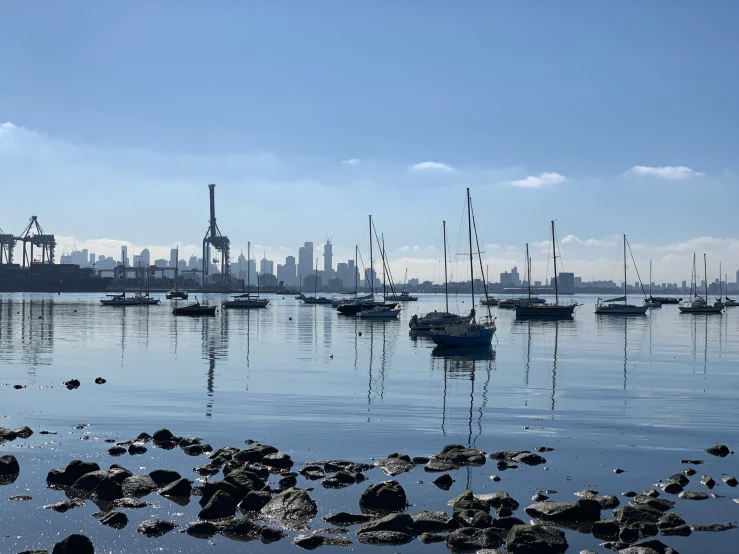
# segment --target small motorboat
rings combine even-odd
[[[200,304],[196,297],[196,301],[194,304],[190,304],[186,306],[175,307],[173,310],[173,315],[202,316],[214,316],[216,312],[216,306],[205,306]]]
[[[398,302],[403,302],[418,301],[418,296],[412,296],[407,292],[404,291],[399,294],[392,294],[387,296],[387,300]]]
[[[644,305],[648,308],[661,308],[662,304],[661,302],[650,296],[650,297],[645,299],[644,301]]]
[[[138,292],[134,297],[134,299],[137,299],[141,305],[156,305],[160,304],[160,300],[156,298],[151,298],[148,292],[144,293],[145,292]]]
[[[118,307],[133,306],[138,306],[142,305],[141,299],[135,296],[133,297],[126,297],[125,292],[120,294],[110,294],[106,295],[106,298],[100,300],[101,304],[105,306],[114,306]]]
[[[383,305],[375,306],[369,309],[358,312],[356,316],[365,319],[396,319],[400,312],[400,308],[393,308]]]
[[[166,293],[165,296],[167,300],[178,299],[184,299],[184,300],[188,299],[188,292],[176,287]]]
[[[658,302],[662,305],[667,304],[679,304],[682,300],[682,298],[670,297],[651,297],[650,295],[650,300],[653,300]]]
[[[480,302],[480,305],[487,306],[496,306],[499,304],[500,300],[497,298],[491,297],[487,297],[489,298],[482,298]]]
[[[417,314],[414,314],[409,322],[409,327],[411,331],[418,332],[429,331],[442,327],[448,323],[456,322],[462,319],[468,320],[463,316],[446,312],[433,311],[419,317]]]
[[[305,304],[331,304],[333,299],[322,296],[318,297],[314,296],[312,297],[305,297],[302,299]]]
[[[724,302],[724,306],[727,307],[735,306],[739,306],[739,301],[731,299],[727,297],[726,298]]]
[[[225,308],[266,308],[269,303],[269,299],[262,299],[257,296],[247,294],[235,295],[232,300],[224,301],[222,306]]]

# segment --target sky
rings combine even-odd
[[[396,275],[441,280],[442,220],[447,220],[450,252],[458,277],[464,274],[465,188],[470,187],[485,264],[492,276],[524,262],[526,242],[533,252],[535,281],[552,274],[547,245],[551,220],[555,220],[564,268],[586,278],[622,280],[622,234],[627,234],[643,281],[653,260],[655,282],[690,280],[693,253],[708,255],[710,278],[719,276],[719,263],[731,282],[739,266],[739,229],[735,223],[739,196],[739,36],[735,31],[739,4],[730,1],[558,2],[331,1],[305,2],[172,1],[111,3],[44,1],[0,4],[0,229],[19,234],[32,214],[59,243],[58,253],[81,248],[117,258],[124,243],[132,254],[147,245],[154,258],[168,258],[169,248],[179,244],[182,257],[198,252],[208,225],[208,183],[215,183],[217,223],[237,254],[251,242],[257,253],[279,263],[306,241],[334,243],[335,262],[352,258],[355,244],[368,256],[367,215],[372,213]]]

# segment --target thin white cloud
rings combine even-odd
[[[344,165],[350,165],[352,166],[357,165],[361,162],[359,161],[361,160],[355,158],[344,160],[341,163]]]
[[[578,244],[586,246],[594,246],[598,247],[613,246],[617,243],[611,240],[589,239],[582,239],[573,234],[569,234],[563,238],[561,242],[565,244],[570,243]]]
[[[430,170],[435,171],[443,171],[450,172],[455,170],[452,166],[442,163],[431,161],[427,161],[419,163],[410,166],[409,169],[413,171],[426,171]]]
[[[712,249],[723,248],[734,251],[739,250],[739,240],[732,238],[721,238],[708,236],[694,238],[684,242],[665,246],[660,249],[672,252],[698,252]]]
[[[661,167],[643,166],[634,166],[627,172],[637,175],[654,177],[671,180],[685,180],[696,177],[700,177],[704,175],[704,173],[698,172],[688,167],[682,166],[665,166]]]
[[[543,172],[536,176],[529,176],[523,179],[515,180],[511,181],[510,184],[515,187],[521,188],[538,189],[547,186],[551,186],[563,183],[567,181],[566,177],[555,172]]]

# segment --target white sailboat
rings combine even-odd
[[[639,306],[627,303],[627,275],[626,252],[626,235],[623,235],[624,263],[624,295],[620,297],[603,300],[605,299],[598,298],[595,310],[595,314],[606,315],[645,315],[649,307],[645,305]]]
[[[659,300],[655,299],[652,295],[652,261],[650,260],[649,285],[649,298],[645,299],[644,304],[646,306],[649,308],[659,308],[663,305]]]
[[[318,266],[318,258],[316,258],[315,272],[314,283],[314,297],[303,297],[303,302],[306,304],[332,304],[332,299],[323,296],[319,297],[317,294],[317,288]]]
[[[224,301],[222,306],[225,308],[240,308],[244,309],[255,308],[266,308],[269,303],[269,299],[263,299],[259,297],[259,292],[258,273],[257,276],[257,295],[255,296],[244,291],[241,295],[232,296],[232,300]],[[247,278],[246,282],[250,283],[250,242],[248,242],[247,269]]]
[[[678,307],[681,313],[719,314],[723,312],[724,305],[720,300],[712,304],[708,304],[708,290],[707,267],[706,255],[704,253],[705,298],[701,297],[697,295],[697,275],[695,267],[695,255],[694,253],[693,271],[691,281],[691,291],[694,295],[690,301],[682,302]]]
[[[395,304],[387,304],[387,295],[386,284],[389,277],[391,288],[394,294],[394,288],[392,279],[387,265],[385,248],[384,247],[384,235],[381,246],[378,239],[378,245],[380,249],[383,266],[383,303],[372,307],[368,309],[362,309],[357,313],[357,317],[365,319],[396,319],[401,311]],[[370,228],[370,233],[373,231]]]

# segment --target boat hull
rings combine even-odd
[[[380,312],[372,312],[371,310],[357,313],[357,317],[364,319],[396,319],[401,310],[397,309],[395,310],[391,310]]]
[[[269,300],[252,300],[248,301],[223,301],[223,308],[236,309],[264,308],[266,308],[269,303]]]
[[[686,313],[709,314],[719,314],[723,312],[723,306],[720,307],[716,306],[702,306],[698,307],[686,306],[679,306],[678,308],[681,313]]]
[[[496,329],[482,328],[479,333],[472,335],[458,335],[433,332],[429,335],[432,341],[439,346],[448,347],[470,347],[490,345]]]
[[[629,305],[625,306],[621,305],[613,305],[609,306],[597,306],[594,313],[601,315],[645,315],[648,309],[648,306],[643,306]]]
[[[557,305],[533,304],[526,306],[520,306],[516,307],[516,318],[568,318],[573,316],[576,305]]]
[[[173,309],[173,314],[177,316],[215,316],[216,310],[216,306],[199,306],[195,308],[188,306],[184,307],[176,308]]]

